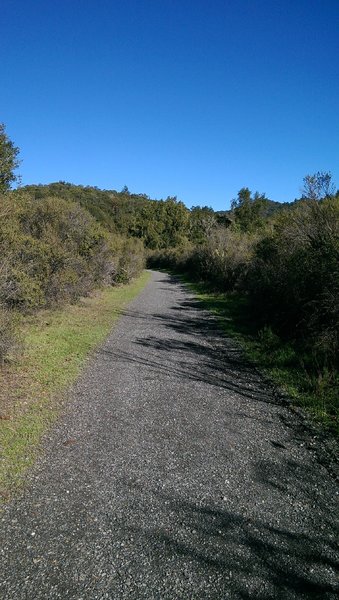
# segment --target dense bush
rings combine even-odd
[[[322,202],[308,201],[302,204],[291,214],[282,215],[278,220],[272,233],[262,238],[258,244],[247,277],[246,286],[256,317],[265,323],[272,325],[281,337],[299,340],[316,355],[323,364],[329,362],[334,365],[338,351],[339,311],[339,199],[333,198]]]
[[[53,197],[34,198],[25,192],[18,192],[14,194],[8,193],[0,198],[0,251],[2,259],[0,269],[0,360],[4,357],[9,348],[12,335],[10,311],[30,312],[37,309],[74,301],[81,296],[88,294],[93,288],[105,283],[113,284],[128,281],[143,268],[143,246],[140,240],[128,239],[105,230],[88,212],[75,202]]]
[[[89,214],[75,204],[58,199],[48,198],[41,201],[35,201],[23,194],[12,199],[12,204],[8,213],[9,204],[7,199],[7,213],[5,218],[0,219],[0,251],[6,266],[0,271],[0,300],[4,306],[25,311],[69,300],[73,300],[87,292],[96,284],[102,280],[107,270],[110,258],[106,234]]]
[[[188,265],[189,271],[200,279],[206,281],[216,289],[226,292],[234,289],[240,285],[247,271],[253,252],[255,237],[232,228],[215,230],[205,244],[198,247],[192,255]]]
[[[143,244],[141,240],[133,238],[127,238],[116,235],[111,237],[109,247],[110,247],[112,259],[111,263],[110,278],[111,283],[126,283],[141,272],[145,265],[145,253]]]
[[[146,262],[148,267],[157,269],[157,268],[166,270],[167,269],[179,272],[188,271],[188,263],[191,259],[195,251],[195,246],[188,244],[184,245],[173,248],[166,248],[159,250],[149,250],[147,253],[147,258]]]
[[[190,245],[151,253],[148,257],[148,265],[164,268],[170,268],[177,271],[184,271],[194,280],[207,282],[214,288],[224,292],[232,290],[240,286],[244,278],[252,258],[257,237],[253,234],[243,233],[235,227],[223,228],[219,227],[214,229],[206,239],[204,243],[196,246]]]

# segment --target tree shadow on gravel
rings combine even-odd
[[[150,331],[155,330],[160,333],[136,339],[134,343],[141,351],[117,354],[106,348],[101,352],[109,353],[117,359],[146,366],[155,373],[203,383],[237,393],[241,397],[255,401],[276,404],[282,401],[277,392],[245,357],[242,351],[235,341],[228,338],[221,332],[217,319],[202,308],[200,303],[194,299],[183,301],[170,309],[169,313],[156,313],[148,314],[140,311],[126,310],[123,314],[129,318],[150,322]]]
[[[262,381],[254,379],[250,370],[246,372],[242,370],[226,370],[225,364],[221,365],[224,371],[220,371],[217,365],[209,365],[206,361],[202,363],[206,358],[206,352],[193,347],[189,344],[182,345],[180,349],[186,353],[200,354],[201,362],[198,367],[195,363],[183,359],[178,353],[179,347],[172,343],[161,343],[157,340],[149,339],[135,342],[144,348],[142,352],[116,352],[107,348],[102,348],[97,351],[101,355],[106,355],[114,359],[114,362],[122,362],[146,367],[149,371],[148,378],[154,380],[161,376],[206,384],[234,393],[243,399],[270,404],[279,404],[273,390],[265,388]],[[163,361],[154,355],[154,350],[160,351],[165,355]],[[172,359],[169,354],[176,351],[176,356]],[[144,349],[150,349],[149,353]]]
[[[179,562],[186,564],[185,571],[191,571],[211,585],[208,591],[214,593],[213,598],[223,598],[221,592],[228,593],[224,597],[261,600],[307,598],[323,600],[335,598],[335,572],[338,565],[334,558],[337,549],[336,545],[323,534],[303,529],[303,525],[289,526],[271,525],[268,519],[256,516],[256,498],[253,499],[253,516],[244,516],[231,510],[223,509],[209,503],[199,503],[162,492],[154,492],[172,518],[163,527],[153,528],[135,525],[123,525],[133,536],[138,537],[149,556],[153,557],[161,565],[174,565],[173,577],[178,569],[175,565]],[[174,519],[174,526],[169,522]],[[204,596],[197,594],[197,599]]]
[[[131,520],[120,525],[140,541],[140,545],[164,573],[164,577],[177,577],[177,573],[195,573],[197,578],[206,583],[207,598],[239,598],[244,600],[301,599],[331,600],[336,598],[335,577],[337,550],[333,513],[319,473],[313,464],[304,465],[300,460],[284,455],[285,446],[272,439],[272,459],[253,460],[249,489],[256,490],[259,496],[246,501],[213,502],[190,497],[186,487],[182,493],[160,486],[150,491],[163,514],[158,526]],[[150,334],[134,341],[135,351],[121,355],[105,350],[116,359],[145,366],[156,380],[162,375],[206,384],[235,393],[245,400],[243,416],[251,418],[247,407],[252,401],[278,405],[280,397],[253,365],[248,362],[234,340],[229,339],[221,332],[216,318],[203,309],[198,300],[186,299],[174,306],[166,313],[147,314],[129,310],[124,313],[133,319],[141,319],[150,322]],[[146,516],[150,498],[144,488],[127,491],[143,503]],[[204,583],[198,592],[186,597],[203,598]]]
[[[150,331],[156,330],[159,323],[159,335],[149,335],[136,339],[134,343],[142,349],[141,354],[138,350],[116,358],[148,366],[155,374],[160,374],[203,383],[232,392],[246,401],[244,405],[244,418],[255,418],[246,408],[248,402],[264,403],[279,406],[290,406],[290,399],[261,371],[247,358],[235,339],[227,336],[225,332],[221,330],[219,321],[213,314],[204,308],[200,301],[192,297],[187,297],[187,288],[175,278],[171,278],[170,284],[181,285],[186,297],[172,306],[168,312],[147,313],[142,311],[125,310],[125,315],[133,319],[150,322]],[[288,413],[280,412],[279,417],[286,426],[293,429],[295,439],[314,448],[315,440],[318,439],[317,455],[319,460],[338,477],[338,470],[335,457],[337,448],[330,446],[324,436],[296,412],[288,411]],[[321,438],[323,446],[318,443]],[[166,278],[163,283],[169,283]]]

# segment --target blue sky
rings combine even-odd
[[[131,191],[159,198],[174,194],[188,205],[210,205],[219,210],[227,208],[242,186],[262,192],[274,200],[289,201],[300,195],[303,177],[319,170],[331,171],[339,188],[339,0],[3,0],[1,11],[0,59],[1,63],[0,121],[5,123],[8,135],[20,147],[22,163],[20,169],[23,183],[46,183],[60,180],[118,190],[127,185]]]

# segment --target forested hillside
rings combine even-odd
[[[330,174],[321,172],[305,177],[302,197],[288,204],[269,200],[265,195],[242,187],[228,211],[216,212],[208,206],[188,208],[175,197],[154,201],[144,194],[131,194],[126,187],[120,192],[59,182],[48,185],[33,185],[11,190],[18,151],[7,137],[3,125],[0,134],[1,169],[0,174],[0,250],[2,259],[0,269],[0,360],[9,359],[15,337],[15,320],[17,314],[74,301],[99,286],[128,281],[142,269],[146,259],[149,266],[167,268],[184,273],[196,282],[204,282],[213,290],[232,297],[232,301],[246,307],[246,319],[251,321],[254,336],[261,342],[267,354],[267,362],[295,369],[302,374],[309,394],[318,395],[321,401],[321,411],[331,426],[337,426],[338,399],[336,389],[338,382],[339,282],[339,193],[335,191]]]
[[[112,233],[141,239],[146,249],[153,249],[172,248],[191,243],[202,242],[205,238],[207,233],[218,225],[227,226],[231,223],[230,213],[216,213],[209,207],[196,207],[190,210],[180,201],[175,197],[169,197],[164,200],[152,200],[145,194],[131,194],[126,187],[120,192],[113,190],[101,190],[91,187],[86,187],[63,182],[59,182],[46,185],[33,185],[22,188],[12,193],[20,195],[24,192],[31,198],[40,202],[48,197],[56,197],[80,204],[85,209],[102,225]]]

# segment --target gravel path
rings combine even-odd
[[[44,455],[33,470],[25,494],[7,507],[2,515],[1,574],[0,597],[8,600],[181,599],[252,599],[335,598],[335,571],[338,554],[335,542],[335,518],[338,495],[334,481],[307,446],[298,418],[276,400],[273,392],[256,371],[246,364],[235,344],[221,336],[214,318],[200,308],[190,293],[166,274],[153,273],[151,282],[125,312],[103,347],[93,356],[73,390],[67,410],[46,440]]]

